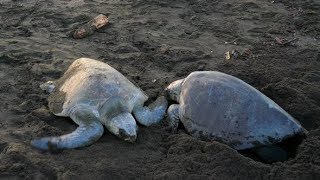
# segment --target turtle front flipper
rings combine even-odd
[[[87,146],[98,140],[102,135],[104,131],[103,127],[95,113],[89,108],[78,107],[73,110],[70,116],[73,121],[79,125],[77,129],[71,133],[65,135],[54,137],[46,137],[32,140],[31,145],[36,148],[41,150],[45,150],[54,151],[62,149],[69,149]]]
[[[170,105],[167,112],[168,114],[168,118],[169,120],[168,125],[171,130],[171,131],[175,132],[177,130],[179,123],[180,119],[179,115],[180,105],[178,104],[174,104]]]
[[[143,105],[138,105],[133,109],[133,113],[137,121],[141,124],[147,126],[151,126],[149,125],[155,124],[159,122],[164,118],[168,105],[168,103],[165,97],[164,96],[160,96],[157,100],[152,103],[147,107],[141,106]]]

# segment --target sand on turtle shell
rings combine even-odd
[[[320,1],[286,0],[277,1],[249,0],[240,1],[232,0],[219,1],[215,0],[127,0],[97,1],[81,0],[2,0],[0,4],[0,165],[0,179],[146,179],[312,179],[320,179],[320,42]],[[47,109],[47,95],[38,88],[41,83],[59,78],[73,61],[81,57],[88,57],[106,62],[118,70],[140,87],[154,100],[170,82],[184,77],[194,70],[215,70],[230,74],[242,79],[261,91],[281,106],[299,121],[310,132],[297,149],[296,156],[283,163],[264,164],[243,155],[221,143],[200,141],[186,134],[182,128],[176,135],[165,131],[165,122],[150,128],[140,127],[137,143],[129,144],[106,132],[100,140],[87,148],[68,150],[53,154],[40,152],[30,147],[30,140],[37,137],[65,134],[74,130],[77,126],[68,118],[55,117]],[[110,15],[110,24],[89,37],[79,40],[73,39],[71,35],[79,26],[101,13]],[[235,59],[225,60],[223,53],[237,49],[242,55]],[[276,37],[288,40],[298,39],[283,46],[275,40]]]

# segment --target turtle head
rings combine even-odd
[[[128,108],[127,102],[122,98],[117,96],[113,96],[108,99],[100,109],[99,111],[103,122],[105,122],[104,124],[109,131],[120,138],[124,140],[129,142],[133,142],[136,140],[138,127],[134,118],[130,112]]]
[[[55,85],[53,81],[47,81],[47,82],[40,85],[40,88],[50,94],[51,93],[52,93],[55,87]]]
[[[181,80],[177,80],[173,82],[165,89],[165,93],[167,98],[174,101],[179,102],[181,89],[181,86],[184,80],[185,79],[179,79]]]
[[[114,134],[119,137],[119,138],[131,143],[135,142],[137,137],[137,133],[138,127],[134,118],[131,113],[122,113],[114,117],[108,122],[107,121],[106,126],[110,132]]]

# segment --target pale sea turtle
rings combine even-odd
[[[100,138],[104,131],[102,124],[112,133],[126,141],[135,142],[137,135],[137,125],[135,119],[141,124],[147,126],[159,122],[164,116],[168,105],[165,97],[161,96],[154,102],[147,107],[144,107],[144,103],[148,98],[146,94],[132,83],[124,76],[119,72],[107,64],[99,61],[87,58],[81,58],[74,61],[61,78],[55,81],[50,81],[39,86],[50,93],[48,100],[48,105],[53,114],[60,116],[70,117],[75,123],[79,125],[77,129],[69,134],[56,137],[47,137],[36,139],[31,142],[32,146],[42,150],[50,150],[67,149],[81,147],[91,144]]]
[[[200,71],[192,73],[185,78],[172,82],[166,89],[168,98],[180,104],[171,104],[168,110],[169,122],[171,127],[176,128],[180,120],[189,134],[207,140],[215,140],[226,144],[237,150],[241,150],[266,145],[277,143],[287,138],[300,134],[304,134],[305,130],[297,121],[273,101],[251,86],[238,78],[216,71]]]

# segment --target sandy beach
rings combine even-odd
[[[161,0],[0,0],[0,179],[238,179],[320,179],[320,13],[320,2],[316,0],[267,0]],[[288,161],[269,164],[256,160],[245,153],[241,153],[221,143],[201,141],[188,135],[181,127],[176,134],[166,131],[166,120],[157,125],[150,127],[139,126],[138,142],[131,144],[123,141],[106,131],[102,138],[92,145],[84,148],[63,151],[58,153],[40,152],[30,146],[30,141],[37,137],[60,135],[73,131],[77,126],[71,119],[54,116],[48,109],[47,95],[38,87],[41,83],[59,78],[73,61],[81,57],[93,58],[107,63],[118,70],[147,93],[150,98],[148,103],[155,100],[172,81],[186,77],[192,71],[212,70],[224,72],[239,78],[256,88],[273,100],[300,122],[309,132],[299,145],[292,149],[293,154]],[[109,15],[109,24],[84,39],[75,39],[71,36],[75,30],[99,14]],[[237,52],[231,59],[226,59],[225,52]]]

